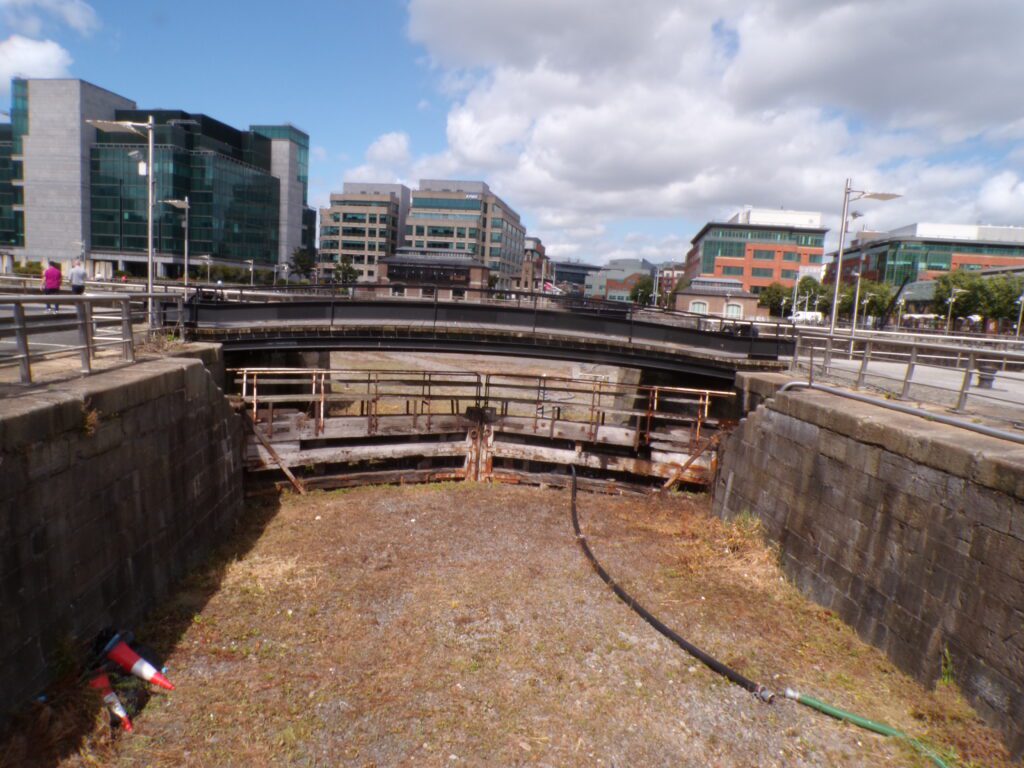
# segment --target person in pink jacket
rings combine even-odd
[[[45,295],[59,294],[61,283],[61,272],[54,262],[50,262],[43,274],[42,281],[42,290]],[[48,312],[56,313],[59,305],[46,303],[46,308]]]

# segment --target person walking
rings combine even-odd
[[[80,295],[84,293],[85,289],[85,284],[87,273],[80,260],[75,260],[69,274],[69,281],[72,293],[76,295]]]
[[[55,295],[60,292],[61,280],[61,272],[59,268],[55,263],[51,261],[43,274],[42,281],[42,290],[44,295]],[[56,314],[58,310],[58,305],[47,303],[46,308],[48,312]]]

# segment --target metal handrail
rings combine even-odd
[[[18,366],[21,384],[32,384],[32,361],[52,359],[77,353],[80,358],[80,369],[83,374],[91,373],[94,358],[99,349],[120,348],[122,359],[128,362],[135,361],[132,302],[148,299],[149,293],[126,295],[0,295],[0,307],[11,306],[11,322],[0,321],[0,338],[14,336],[17,352],[0,360],[0,367]],[[57,349],[38,351],[33,349],[29,338],[35,334],[48,333],[77,330],[77,343],[61,345]],[[44,305],[72,306],[75,311],[74,317],[45,314],[37,315],[26,313],[26,307]],[[145,318],[145,310],[136,313],[139,319]],[[117,333],[110,333],[111,328],[117,328]],[[102,312],[108,308],[115,311],[107,313]]]
[[[821,372],[827,375],[833,367],[832,361],[837,352],[851,362],[859,356],[860,364],[856,370],[853,388],[858,389],[864,385],[868,375],[900,382],[899,399],[908,399],[915,372],[921,367],[930,365],[935,368],[963,370],[963,376],[956,392],[955,412],[963,412],[969,395],[984,396],[1002,402],[1007,401],[976,391],[990,389],[996,373],[1013,378],[1009,369],[1024,371],[1024,351],[1013,351],[975,344],[971,346],[954,343],[958,339],[951,339],[943,343],[872,336],[858,338],[843,334],[829,334],[818,331],[799,329],[796,335],[791,371],[800,367],[802,355],[808,355],[813,369],[815,351],[824,351]],[[905,363],[903,375],[898,379],[890,375],[870,372],[869,366],[873,359],[878,362]],[[976,374],[978,383],[972,383]]]

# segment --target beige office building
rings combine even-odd
[[[320,209],[319,267],[321,274],[328,278],[343,264],[349,264],[357,271],[357,282],[377,282],[380,276],[379,261],[394,254],[401,243],[399,239],[409,210],[410,188],[400,184],[345,182],[342,193],[331,193],[329,207]]]
[[[488,266],[494,287],[511,290],[521,278],[524,255],[525,229],[518,214],[491,191],[486,183],[477,181],[439,180],[420,180],[419,189],[412,192],[411,205],[404,232],[404,245],[418,249],[436,249],[467,252]]]

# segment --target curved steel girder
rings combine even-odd
[[[489,335],[485,338],[452,337],[448,335],[420,334],[413,336],[392,336],[376,335],[360,336],[332,334],[313,330],[298,333],[276,332],[269,329],[256,333],[233,334],[227,328],[211,333],[208,328],[200,336],[221,342],[226,351],[297,350],[375,350],[453,352],[564,360],[620,366],[704,376],[732,384],[738,367],[753,367],[745,360],[730,361],[712,360],[627,345],[620,346],[585,344],[577,340],[561,339],[561,344],[539,344],[527,339]]]

